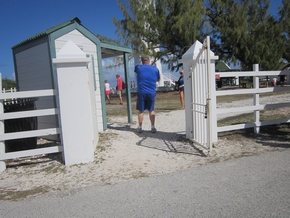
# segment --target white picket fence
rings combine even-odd
[[[16,92],[18,90],[16,88],[12,88],[8,89],[3,88],[2,90],[2,94],[3,93]]]
[[[290,86],[260,87],[260,79],[278,77],[285,74],[289,78],[290,74],[290,70],[278,71],[259,71],[259,66],[255,64],[252,71],[243,72],[239,71],[231,72],[215,72],[215,62],[218,58],[210,49],[210,39],[208,36],[203,43],[196,41],[184,55],[181,60],[185,74],[185,105],[186,127],[186,138],[210,151],[213,143],[218,141],[218,133],[221,132],[249,128],[253,128],[255,133],[259,134],[261,126],[285,123],[290,122],[288,114],[283,118],[278,119],[261,121],[260,116],[260,111],[290,106],[290,102],[260,104],[260,93],[267,93],[289,91]],[[246,88],[231,90],[216,90],[215,79],[218,73],[220,77],[232,77],[234,78],[253,77],[253,84],[252,88]],[[253,94],[253,104],[249,106],[243,105],[238,105],[234,108],[217,108],[217,96],[236,95],[238,101],[241,94]],[[217,122],[217,115],[224,114],[230,116],[231,113],[241,114],[250,113],[254,113],[254,122],[244,123],[233,125],[218,127]]]
[[[8,92],[0,93],[0,161],[22,157],[60,152],[63,150],[62,145],[43,148],[27,150],[5,153],[5,141],[8,140],[21,139],[26,138],[46,136],[53,135],[61,133],[61,129],[57,127],[45,129],[16,132],[6,133],[5,132],[4,120],[23,118],[55,115],[59,115],[59,108],[54,108],[37,110],[33,110],[14,112],[4,113],[4,107],[3,102],[7,99],[32,98],[37,97],[53,96],[56,94],[56,90],[50,89],[52,90],[27,91],[21,92]]]
[[[254,133],[260,133],[260,127],[263,126],[290,122],[290,118],[286,117],[272,120],[260,121],[260,111],[290,106],[290,101],[287,102],[275,103],[260,104],[260,93],[284,92],[290,90],[290,86],[286,85],[282,87],[279,85],[270,87],[266,87],[260,88],[260,79],[266,77],[278,77],[281,75],[287,75],[288,79],[290,75],[290,70],[278,71],[259,71],[259,65],[255,64],[253,71],[243,72],[225,72],[219,73],[221,77],[253,77],[253,88],[232,90],[215,90],[215,97],[220,96],[232,95],[236,95],[238,100],[239,94],[253,94],[253,103],[251,106],[239,105],[233,108],[219,108],[215,105],[212,109],[216,115],[212,117],[216,120],[212,122],[217,123],[217,115],[223,114],[238,113],[236,114],[253,113],[254,115],[254,122],[244,123],[233,125],[219,127],[218,128],[216,124],[213,133],[214,141],[217,141],[217,134],[220,132],[229,131],[248,128],[254,128]]]
[[[93,70],[88,66],[92,66],[91,59],[86,57],[86,54],[79,49],[76,45],[70,41],[61,49],[59,57],[53,59],[53,63],[56,67],[57,89],[42,90],[36,91],[25,91],[4,93],[0,92],[0,172],[4,171],[6,167],[4,160],[22,157],[62,152],[63,162],[67,165],[86,163],[94,160],[94,153],[98,140],[97,115],[95,96]],[[58,115],[59,127],[22,131],[5,133],[5,120],[23,118],[29,118],[51,115]],[[28,99],[48,96],[55,96],[57,108],[41,109],[4,113],[4,107],[3,103],[5,99]],[[62,145],[53,146],[44,148],[32,149],[14,152],[5,152],[5,141],[9,140],[30,138],[55,135],[59,134]],[[0,81],[2,81],[1,74],[0,75]],[[0,87],[2,90],[2,83]]]

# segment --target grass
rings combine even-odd
[[[115,138],[119,135],[115,133],[99,132],[99,138],[98,143],[102,143],[109,140],[110,139]],[[100,148],[96,147],[99,149],[102,149]]]
[[[176,90],[171,92],[158,92],[156,95],[155,113],[165,112],[169,112],[173,110],[177,110],[181,107],[179,99],[179,94]],[[125,94],[122,96],[124,104],[122,105],[119,104],[119,100],[117,95],[111,95],[111,104],[107,104],[106,107],[107,117],[114,116],[126,116],[127,114],[127,110],[126,105],[127,99]],[[138,112],[136,109],[136,101],[137,97],[135,93],[131,93],[131,104],[132,114],[137,116]]]
[[[146,178],[150,176],[146,173],[139,171],[135,172],[133,172],[132,175],[133,178],[135,179]]]
[[[46,193],[50,191],[49,187],[40,187],[29,190],[19,191],[12,190],[10,191],[6,191],[0,190],[0,200],[9,200],[16,201],[24,199],[28,197],[40,194],[42,194]]]
[[[156,96],[155,111],[156,113],[165,112],[169,112],[173,110],[179,110],[181,106],[178,91],[171,91],[169,92],[157,92]],[[111,95],[111,104],[107,104],[106,107],[106,112],[108,117],[111,116],[127,116],[127,109],[126,105],[127,99],[125,94],[124,93],[122,97],[123,99],[124,105],[119,105],[119,100],[117,95]],[[218,96],[217,99],[217,103],[229,103],[239,100],[249,99],[253,98],[253,94],[241,94],[239,95]],[[133,115],[137,115],[138,111],[136,109],[136,100],[137,98],[136,93],[131,93],[131,107]],[[260,94],[260,97],[277,95],[289,93],[289,91],[284,91],[286,92],[272,93],[264,93]]]
[[[260,127],[260,134],[255,134],[253,128],[244,129],[226,132],[222,132],[218,134],[219,138],[227,138],[227,140],[242,140],[246,137],[247,138],[256,139],[257,137],[271,140],[275,138],[280,141],[289,141],[290,137],[290,128],[289,123],[284,123],[282,124],[278,124],[263,126]],[[290,117],[290,107],[284,107],[280,108],[268,110],[264,110],[260,111],[260,121],[272,120],[281,118]],[[249,113],[231,117],[229,117],[218,121],[218,126],[225,126],[238,124],[243,123],[254,122],[254,117],[253,113]]]
[[[48,174],[54,173],[52,174],[60,173],[64,173],[66,172],[65,167],[65,166],[59,163],[56,165],[52,165],[45,167],[47,168],[42,169],[42,171]]]
[[[253,128],[219,133],[219,138],[225,138],[228,140],[240,140],[261,138],[274,139],[277,141],[289,141],[290,137],[290,131],[289,124],[279,124],[260,127],[262,133],[258,135],[254,134]],[[180,110],[179,94],[175,91],[170,92],[158,92],[156,96],[156,113],[169,112],[173,110]],[[24,199],[29,196],[45,193],[49,191],[49,187],[38,187],[31,190],[18,191],[16,190],[0,190],[0,200],[17,200]],[[126,96],[123,96],[124,104],[120,106],[118,98],[115,94],[112,98],[111,104],[107,104],[107,116],[127,116],[126,100]],[[290,113],[290,108],[281,108],[273,110],[260,111],[261,120],[266,120],[277,119],[283,117],[289,117]],[[230,125],[247,122],[254,122],[254,117],[252,113],[226,118],[217,122],[219,126]],[[106,132],[101,132],[99,135],[99,144],[96,148],[99,154],[101,152],[106,152],[106,146],[103,146],[102,143],[118,136],[118,134]],[[40,171],[48,174],[53,173],[65,173],[65,167],[60,164],[58,165],[49,165]],[[217,103],[228,102],[232,102],[237,100],[237,96],[221,96],[217,98]],[[141,171],[132,172],[132,177],[135,179],[148,177],[149,175]],[[137,115],[136,106],[136,94],[132,94],[131,97],[133,114]],[[248,95],[239,95],[239,100],[252,98],[252,94]],[[102,163],[105,160],[101,157],[96,160],[95,163],[97,165]],[[280,92],[281,93],[268,93],[263,95],[271,96],[269,95],[285,94]],[[181,136],[178,140],[183,141],[188,141]],[[244,151],[243,155],[250,155],[251,153]],[[213,161],[220,162],[219,158]]]
[[[179,93],[176,91],[172,91],[168,92],[158,92],[156,96],[155,113],[169,112],[173,110],[179,110],[181,106],[179,98]],[[124,104],[119,106],[119,100],[117,95],[111,95],[111,104],[106,104],[107,117],[114,116],[127,116],[126,97],[124,93],[123,98]],[[285,140],[288,140],[288,133],[290,133],[288,124],[280,124],[278,125],[272,125],[260,127],[261,133],[264,133],[266,138],[269,135],[273,135],[278,133],[282,135]],[[267,120],[277,119],[290,116],[290,107],[286,108],[280,108],[272,110],[268,110],[260,111],[260,121]],[[229,117],[218,121],[218,126],[232,125],[241,123],[254,122],[254,116],[252,112],[247,114],[240,115],[233,117]],[[258,136],[253,133],[253,128],[248,129],[239,130],[228,132],[219,133],[219,137],[222,137],[226,136],[228,140],[238,140],[244,137],[250,137],[254,138]],[[254,94],[243,94],[239,95],[217,96],[217,103],[229,103],[233,102],[237,100],[252,99]],[[136,104],[136,94],[132,92],[131,96],[132,110],[133,115],[137,115]],[[289,93],[289,91],[282,92],[266,93],[260,94],[260,97],[278,95]]]

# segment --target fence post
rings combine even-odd
[[[212,149],[212,143],[218,141],[217,127],[217,123],[216,104],[216,91],[215,70],[215,60],[219,58],[218,57],[214,55],[212,51],[210,49],[210,38],[211,37],[207,36],[206,40],[206,44],[207,50],[206,48],[207,62],[207,68],[208,82],[207,80],[208,86],[208,119],[207,123],[208,135],[207,139],[209,150],[210,152]]]
[[[4,154],[5,152],[5,145],[4,141],[0,141],[0,154]],[[4,128],[4,120],[0,120],[0,134],[4,134],[5,133]],[[6,165],[4,161],[0,161],[0,173],[6,170]],[[0,99],[0,112],[1,114],[4,113],[4,108],[3,101],[4,100]],[[0,72],[0,88],[2,92],[2,75]]]
[[[257,125],[260,121],[260,112],[259,110],[255,110],[254,112],[254,116],[255,124],[254,132],[258,134],[260,133],[260,126],[257,126]],[[258,76],[253,76],[253,88],[255,89],[259,89],[259,76]],[[260,104],[259,101],[260,94],[259,93],[255,93],[253,97],[254,99],[254,103],[253,101],[254,106],[256,106]],[[253,67],[253,71],[255,71],[257,75],[259,74],[259,66],[258,64],[254,64]]]
[[[90,62],[90,58],[86,58],[85,53],[76,45],[70,40],[69,40],[59,51],[53,61],[56,67],[58,88],[58,96],[60,112],[61,139],[63,147],[63,155],[65,164],[67,165],[90,162],[94,160],[94,153],[96,145],[98,141],[96,112],[91,105],[95,105],[94,88],[94,81],[88,69],[88,65]]]
[[[216,105],[215,82],[215,60],[219,58],[210,50],[210,37],[207,38],[202,45],[199,41],[195,42],[182,57],[180,62],[183,63],[185,84],[185,105],[186,127],[186,138],[190,139],[203,146],[206,145],[206,149],[211,150],[212,142],[217,141],[217,133],[216,114],[215,109]]]
[[[197,88],[193,86],[195,79],[195,75],[193,72],[193,66],[195,62],[196,56],[197,55],[199,50],[202,48],[202,44],[198,41],[195,42],[187,51],[182,57],[183,58],[179,61],[183,64],[184,76],[184,93],[187,93],[184,95],[185,107],[185,117],[186,123],[185,121],[186,138],[190,139],[194,139],[196,129],[194,127],[193,122],[196,122],[193,111],[195,106],[194,103],[195,96],[194,96],[196,92],[192,91]]]

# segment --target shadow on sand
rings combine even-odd
[[[139,136],[139,140],[135,142],[131,141],[139,146],[142,146],[148,148],[155,149],[167,152],[180,153],[192,155],[198,155],[196,156],[206,157],[202,150],[195,146],[192,142],[185,138],[184,132],[168,132],[158,131],[158,129],[156,133],[153,133],[149,130],[143,130],[142,133],[137,133],[136,128],[132,128],[130,124],[119,123],[115,122],[115,123],[108,124],[108,129],[113,129],[120,132],[125,131],[129,131]]]

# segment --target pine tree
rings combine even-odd
[[[282,0],[282,6],[280,6],[279,14],[280,16],[279,21],[281,25],[280,27],[283,32],[283,33],[285,44],[281,49],[284,48],[284,53],[283,57],[286,61],[290,62],[290,1],[288,0]]]
[[[123,13],[124,19],[120,20],[113,18],[113,21],[116,25],[118,34],[126,45],[130,45],[134,51],[134,55],[148,54],[157,60],[160,59],[162,63],[167,64],[169,69],[173,70],[179,68],[179,60],[189,47],[197,40],[202,40],[204,37],[204,20],[205,8],[203,4],[203,0],[141,0],[127,0],[128,9],[126,6],[121,0],[119,0],[119,6]]]
[[[280,65],[281,58],[290,59],[289,27],[289,23],[290,4],[288,0],[283,0],[283,7],[280,12],[280,20],[269,13],[269,8],[270,0],[209,0],[207,1],[199,0],[128,0],[126,4],[119,0],[119,4],[125,19],[119,20],[112,18],[117,28],[117,32],[123,43],[132,47],[135,55],[148,54],[155,58],[156,60],[160,59],[162,63],[167,64],[169,69],[174,70],[178,69],[180,65],[179,60],[189,47],[197,40],[202,42],[206,35],[211,35],[211,49],[223,60],[228,62],[240,63],[244,70],[252,70],[253,64],[259,64],[261,70],[277,70]]]
[[[282,55],[283,39],[279,23],[268,11],[269,9],[270,0],[210,0],[207,9],[207,13],[212,30],[212,35],[214,40],[212,48],[221,58],[233,63],[240,62],[243,70],[252,70],[253,64],[259,64],[261,70],[277,70]]]

